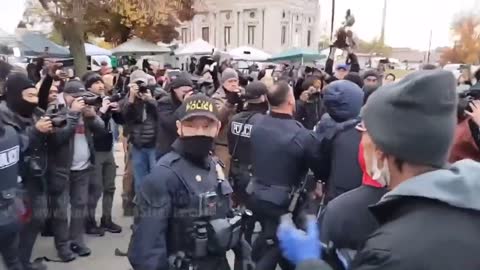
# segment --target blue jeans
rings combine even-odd
[[[134,186],[136,191],[138,191],[140,187],[144,177],[149,174],[155,165],[156,161],[156,148],[138,148],[133,145],[131,152],[132,164],[133,168],[134,180]]]

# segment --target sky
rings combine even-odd
[[[432,31],[432,48],[453,45],[450,36],[450,26],[455,16],[461,12],[468,11],[476,11],[480,13],[480,0],[387,0],[387,13],[385,37],[387,44],[394,47],[409,47],[422,50],[428,50],[430,31]],[[365,40],[371,40],[380,36],[384,0],[336,0],[335,22],[339,24],[344,18],[346,10],[350,8],[355,17],[356,21],[353,30],[359,37]],[[321,12],[320,18],[321,28],[327,28],[328,36],[330,32],[331,8],[331,0],[319,0]]]
[[[20,20],[22,19],[25,4],[26,0],[0,0],[0,29],[9,33],[13,33]]]
[[[430,31],[432,31],[432,48],[451,45],[450,32],[450,26],[453,19],[460,11],[480,11],[480,0],[387,0],[386,43],[394,47],[409,47],[422,50],[428,49]],[[382,18],[383,0],[336,0],[336,25],[340,24],[344,17],[346,9],[350,8],[356,19],[354,30],[359,37],[365,40],[372,40],[380,35]],[[0,29],[12,33],[22,16],[26,0],[0,0]],[[331,32],[329,27],[331,16],[331,0],[319,0],[321,12],[320,17],[320,29],[327,33]]]

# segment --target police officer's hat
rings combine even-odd
[[[210,98],[202,94],[196,94],[185,99],[180,110],[180,121],[186,120],[192,117],[200,116],[209,118],[216,121],[219,121],[218,115],[218,111],[213,99]]]

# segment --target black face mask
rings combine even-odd
[[[214,138],[206,136],[191,136],[187,137],[180,137],[179,139],[181,143],[182,147],[181,151],[185,154],[185,157],[191,159],[200,161],[207,157],[213,148]]]

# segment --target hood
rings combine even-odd
[[[342,122],[359,117],[360,110],[363,104],[363,100],[364,94],[361,88],[353,82],[344,80],[340,80],[332,83],[327,86],[324,92],[323,100],[327,111],[334,120],[338,122]]]
[[[358,158],[359,164],[363,174],[362,179],[362,184],[367,186],[371,186],[377,188],[382,188],[382,185],[371,177],[368,173],[366,169],[366,165],[364,155],[363,146],[361,142],[359,145],[359,154]]]
[[[446,169],[441,169],[420,175],[404,182],[388,193],[381,199],[380,204],[402,197],[418,197],[441,201],[457,208],[480,211],[480,163],[467,159],[455,163]]]

